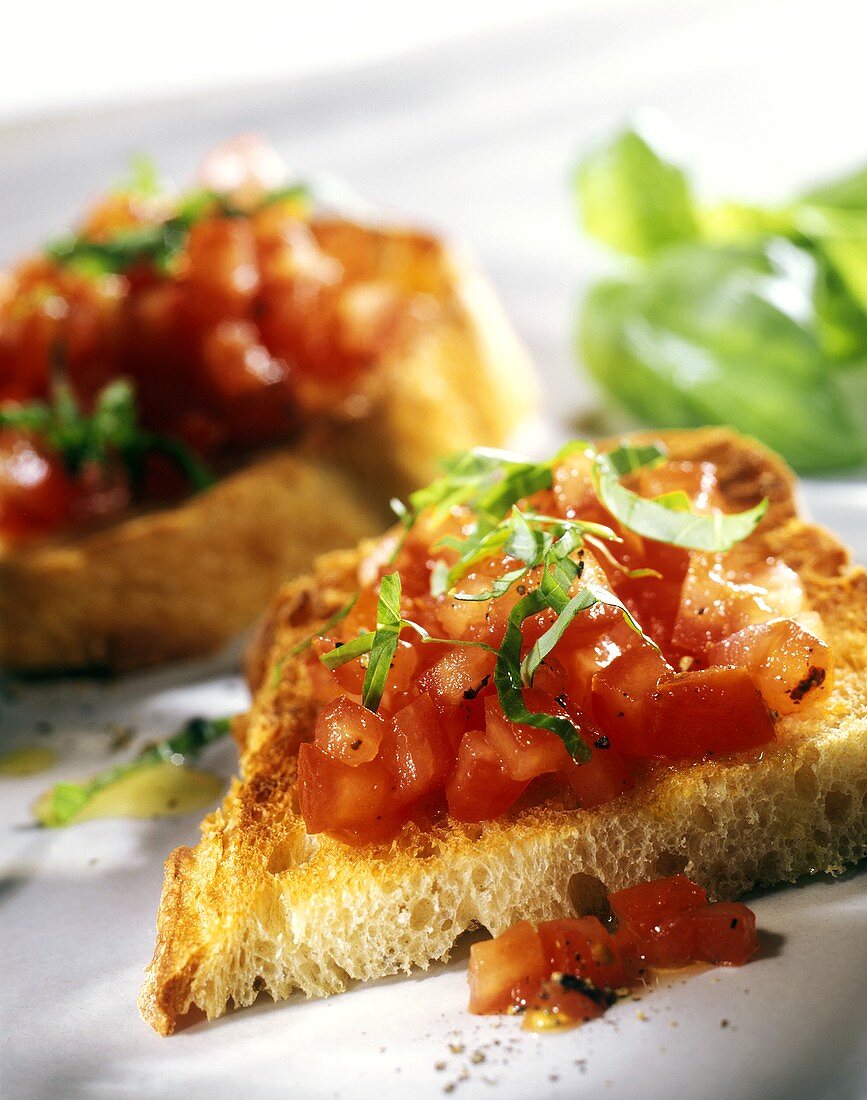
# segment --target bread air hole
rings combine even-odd
[[[596,916],[601,920],[606,921],[610,918],[611,912],[608,900],[608,891],[604,883],[598,878],[588,873],[576,872],[571,875],[567,887],[569,900],[577,916]]]
[[[657,858],[654,865],[654,870],[657,877],[668,877],[674,875],[683,873],[689,861],[687,854],[670,851],[663,851]]]
[[[815,799],[818,792],[818,784],[814,770],[810,765],[805,763],[798,768],[794,775],[794,786],[796,794],[801,798],[805,800],[810,800]]]
[[[847,820],[851,811],[853,798],[850,793],[837,789],[832,789],[825,796],[825,816],[829,822],[836,825],[841,824]]]
[[[433,903],[429,898],[421,898],[413,905],[410,917],[410,928],[416,931],[421,931],[431,928],[433,918],[435,911]]]

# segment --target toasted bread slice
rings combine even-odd
[[[254,618],[280,582],[308,568],[317,554],[354,543],[386,526],[388,498],[431,479],[443,454],[482,443],[499,446],[535,406],[536,390],[528,360],[489,286],[472,264],[431,236],[409,231],[377,230],[342,221],[313,223],[318,241],[327,254],[339,257],[354,286],[374,295],[354,294],[354,322],[363,328],[366,309],[381,286],[401,295],[401,317],[385,339],[378,335],[379,358],[368,371],[362,411],[353,419],[318,425],[297,444],[255,459],[208,491],[179,505],[121,519],[108,528],[18,550],[0,550],[0,665],[26,670],[99,668],[121,670],[213,651]]]
[[[612,890],[680,870],[703,885],[714,898],[731,898],[755,885],[791,881],[815,871],[836,871],[867,854],[867,572],[848,563],[847,553],[829,533],[797,518],[791,476],[770,452],[723,429],[668,435],[673,458],[708,458],[718,464],[726,499],[743,507],[769,497],[769,513],[752,538],[756,547],[783,558],[799,572],[813,607],[821,613],[835,657],[836,685],[828,703],[779,724],[777,741],[758,756],[672,768],[620,798],[593,810],[569,810],[541,804],[477,826],[445,821],[427,832],[409,824],[391,845],[356,849],[324,836],[308,837],[298,812],[294,781],[298,741],[310,735],[316,713],[305,665],[287,655],[293,644],[338,607],[355,587],[358,553],[333,554],[319,561],[314,576],[286,586],[273,607],[250,664],[257,687],[253,708],[238,728],[242,771],[221,808],[205,820],[197,847],[176,849],[167,862],[156,949],[139,1002],[144,1017],[159,1033],[172,1033],[191,1012],[216,1017],[230,1005],[248,1005],[264,990],[277,999],[299,990],[316,997],[344,990],[354,981],[378,978],[445,958],[461,932],[480,924],[496,935],[522,917],[537,921],[572,914],[575,885],[583,874],[597,877]]]

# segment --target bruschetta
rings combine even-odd
[[[241,770],[222,807],[204,821],[198,846],[176,850],[167,862],[155,952],[139,1002],[147,1022],[165,1035],[201,1013],[212,1018],[265,992],[277,1000],[296,990],[318,997],[445,958],[462,931],[481,925],[496,936],[518,921],[541,922],[574,915],[589,875],[613,892],[680,872],[717,900],[819,871],[835,872],[867,854],[867,696],[865,688],[867,577],[832,535],[797,515],[792,476],[780,460],[760,445],[726,430],[712,429],[568,446],[547,463],[481,450],[455,459],[442,479],[409,498],[398,525],[380,540],[320,559],[312,575],[282,589],[260,627],[248,661],[254,706],[236,725]]]

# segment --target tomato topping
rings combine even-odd
[[[485,701],[486,741],[498,755],[509,778],[516,781],[527,781],[545,773],[557,771],[565,767],[569,761],[569,755],[562,740],[555,734],[547,730],[511,722],[504,717],[500,704],[496,697],[489,696]],[[558,709],[553,705],[544,710],[549,714]]]
[[[485,1014],[515,1011],[525,1014],[525,1026],[538,1030],[577,1024],[597,1017],[651,967],[678,967],[700,962],[716,965],[743,965],[759,949],[754,914],[741,903],[709,903],[704,889],[681,875],[644,883],[609,895],[609,902],[618,924],[614,935],[595,917],[571,918],[541,922],[535,929],[526,919],[494,939],[472,945],[469,964],[470,1012]]]
[[[529,1030],[546,1031],[566,1027],[573,1027],[604,1015],[607,1006],[606,999],[591,995],[591,991],[583,991],[583,985],[578,981],[570,981],[569,976],[558,979],[542,981],[534,992],[524,996],[521,1006],[524,1010],[524,1027]]]
[[[698,656],[725,637],[747,626],[781,616],[795,616],[802,610],[804,603],[803,587],[797,574],[781,561],[755,560],[742,551],[723,556],[692,554],[684,582],[672,640],[685,651]]]
[[[594,675],[592,682],[592,705],[594,719],[616,750],[627,755],[650,757],[654,755],[654,743],[650,735],[651,713],[651,700],[659,685],[674,677],[674,671],[657,650],[648,645],[641,645],[628,650]]]
[[[312,645],[311,661],[378,628],[380,591],[385,575],[400,595],[401,626],[378,704],[377,736],[358,734],[358,711],[368,666],[366,659],[347,661],[322,680],[321,669],[310,675],[317,699],[330,718],[343,713],[334,700],[342,693],[354,701],[345,711],[346,734],[317,732],[316,742],[343,763],[377,763],[394,779],[379,816],[397,827],[408,815],[420,823],[445,812],[462,822],[487,822],[513,809],[551,800],[559,807],[592,810],[620,797],[658,767],[754,750],[774,740],[776,715],[796,712],[829,691],[833,676],[827,646],[808,632],[802,583],[788,567],[744,544],[722,555],[696,554],[629,532],[593,493],[588,455],[569,456],[553,473],[552,486],[526,497],[504,521],[504,538],[486,512],[478,530],[459,478],[453,508],[424,509],[399,538],[393,533],[360,564],[361,593],[344,619]],[[667,463],[625,479],[646,494],[691,493],[696,512],[722,509],[714,468],[708,463]],[[579,536],[556,516],[591,520],[611,528],[619,541]],[[346,823],[330,822],[327,812],[316,817],[317,829],[348,836]],[[458,581],[442,587],[442,570],[458,567]],[[568,558],[544,557],[566,542]],[[624,611],[623,603],[638,615],[640,630]],[[575,596],[595,596],[577,611]],[[523,600],[520,624],[513,612]]]
[[[518,781],[510,777],[502,758],[489,741],[484,730],[467,730],[460,743],[455,768],[445,790],[449,812],[457,821],[476,822],[498,817],[512,806],[527,786],[527,780]]]
[[[743,628],[710,648],[706,656],[711,665],[738,665],[748,669],[768,706],[780,715],[795,713],[827,696],[833,685],[833,669],[829,647],[792,619],[778,619]]]
[[[367,824],[392,820],[398,807],[396,800],[397,779],[384,761],[375,759],[354,766],[332,756],[314,743],[302,743],[298,755],[298,788],[301,812],[308,832],[312,834],[326,831],[333,832],[346,829],[363,829]]]
[[[383,758],[389,760],[397,780],[397,796],[401,803],[412,803],[434,790],[441,790],[454,766],[454,756],[445,730],[429,696],[424,694],[397,712],[385,737],[381,751]]]
[[[612,935],[596,917],[589,916],[578,919],[555,920],[540,923],[537,928],[551,973],[572,974],[592,982],[597,988],[616,988],[625,984],[627,977],[619,949]]]
[[[370,762],[376,757],[387,725],[381,717],[345,696],[340,696],[321,710],[317,719],[313,742],[324,752],[336,760],[353,767]]]
[[[659,757],[697,759],[756,748],[773,740],[775,736],[773,723],[759,689],[745,668],[724,667],[677,674],[659,684],[652,697],[649,738],[653,754]]]

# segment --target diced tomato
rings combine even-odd
[[[641,644],[640,638],[623,619],[619,613],[606,622],[599,634],[593,639],[579,638],[567,631],[556,652],[565,669],[567,677],[567,694],[569,701],[590,713],[592,706],[591,692],[593,676],[629,649]]]
[[[336,760],[353,767],[370,762],[376,757],[382,739],[387,727],[381,716],[345,696],[341,696],[320,710],[316,723],[314,741],[317,747]]]
[[[576,1026],[604,1015],[607,1005],[605,998],[591,995],[574,986],[566,979],[550,980],[540,983],[535,993],[523,997],[525,1011],[523,1025],[526,1030],[541,1031]]]
[[[610,894],[608,899],[612,910],[621,922],[629,925],[642,935],[649,933],[660,921],[671,916],[707,905],[708,901],[706,890],[681,874],[641,883]]]
[[[560,770],[568,764],[569,757],[563,741],[553,732],[527,725],[513,723],[504,717],[498,698],[490,696],[485,699],[486,741],[501,758],[506,773],[510,779],[517,781],[527,781],[539,775]],[[556,707],[544,708],[544,712],[553,713]],[[527,702],[533,707],[532,699]]]
[[[692,961],[693,944],[689,926],[678,925],[675,918],[707,906],[707,895],[704,889],[681,875],[677,875],[640,884],[609,895],[609,903],[618,920],[618,927],[615,938],[625,964],[632,970],[638,960],[649,966],[680,966]]]
[[[782,562],[772,559],[755,561],[744,551],[723,555],[691,554],[673,632],[673,642],[687,652],[699,656],[725,637],[745,627],[781,616],[790,617],[798,614],[804,605],[803,587],[797,574]]]
[[[443,656],[421,678],[420,685],[441,709],[458,706],[477,697],[484,689],[491,686],[495,656],[483,649],[463,646],[447,649]]]
[[[619,950],[611,934],[596,917],[588,917],[541,922],[537,928],[551,972],[576,975],[591,982],[598,988],[618,988],[626,982],[626,976]]]
[[[464,734],[459,747],[455,769],[446,786],[446,795],[450,814],[458,821],[475,822],[496,818],[512,806],[525,789],[528,781],[517,781],[509,777],[502,759],[490,743],[483,730],[469,730]]]
[[[765,623],[749,626],[729,636],[710,648],[706,656],[711,665],[736,665],[745,667],[751,674],[769,707],[780,715],[795,713],[828,695],[833,685],[833,664],[828,646],[792,619],[776,619]]]
[[[542,922],[535,928],[525,919],[491,941],[472,945],[469,971],[470,1011],[480,1013],[523,1011],[525,1026],[538,1030],[578,1023],[601,1015],[620,991],[642,976],[647,967],[674,967],[696,962],[741,966],[758,948],[754,914],[740,903],[708,904],[706,891],[680,874],[616,892],[608,898],[619,925],[614,936],[595,916]]]
[[[376,759],[354,766],[334,758],[313,743],[302,743],[298,756],[298,789],[301,813],[308,833],[333,832],[346,829],[363,830],[372,823],[392,818],[400,808],[397,798],[397,780],[383,761]]]
[[[683,758],[699,760],[711,755],[727,754],[755,748],[772,741],[775,737],[774,726],[761,694],[749,673],[743,668],[722,667],[677,674],[660,683],[652,696],[651,721],[649,733],[650,755],[666,758]]]
[[[439,720],[439,716],[429,696],[423,694],[395,714],[382,743],[381,756],[390,762],[397,779],[397,796],[401,803],[408,804],[416,801],[430,792],[442,789],[454,766],[455,757],[447,735]]]
[[[755,954],[759,946],[754,913],[745,905],[738,903],[727,903],[719,902],[690,912],[675,920],[688,921],[692,928],[693,942],[692,960],[714,964],[743,965]]]
[[[627,755],[648,757],[656,755],[650,732],[651,718],[651,699],[658,686],[674,676],[674,671],[655,648],[645,644],[629,649],[592,677],[592,710],[595,721],[617,751]]]
[[[470,960],[468,976],[470,987],[469,1011],[478,1015],[503,1012],[515,1003],[514,993],[519,986],[542,981],[551,974],[538,932],[529,921],[520,921],[495,938],[473,944],[470,949]]]
[[[634,779],[627,760],[615,749],[606,746],[601,736],[590,743],[591,753],[590,760],[582,764],[570,759],[559,774],[571,790],[580,809],[589,809],[602,805],[618,797],[634,786]]]
[[[56,459],[44,453],[26,437],[11,432],[0,435],[0,535],[11,540],[41,535],[69,521],[76,492],[75,484]]]

